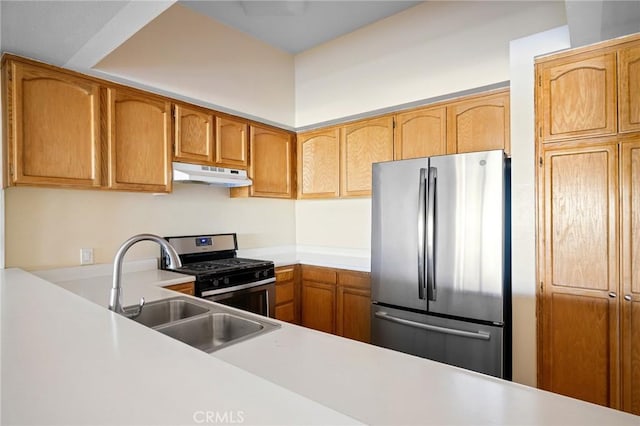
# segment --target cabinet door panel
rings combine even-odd
[[[275,318],[279,320],[292,323],[296,323],[295,314],[295,307],[293,302],[289,302],[291,303],[282,304],[275,307]]]
[[[389,161],[393,159],[393,117],[383,117],[378,119],[369,120],[345,126],[343,130],[344,134],[343,138],[341,162],[342,171],[341,176],[341,196],[366,196],[371,195],[372,163],[384,161]]]
[[[335,313],[336,291],[335,285],[321,283],[310,281],[303,281],[302,286],[302,325],[311,328],[333,334],[335,331]]]
[[[619,82],[619,108],[620,132],[640,131],[640,43],[637,42],[620,49],[618,56]]]
[[[621,335],[622,341],[622,406],[624,410],[640,416],[640,137],[622,144],[622,230],[621,234],[622,244],[622,331]]]
[[[250,150],[251,162],[249,170],[250,177],[254,180],[250,188],[250,195],[260,197],[292,198],[293,194],[292,173],[292,164],[293,142],[290,134],[256,126],[251,126]]]
[[[366,290],[357,289],[346,287],[338,287],[337,304],[337,312],[336,333],[341,336],[365,342],[370,342],[371,324],[371,303],[370,292]]]
[[[340,149],[340,132],[338,127],[326,130],[298,135],[298,174],[300,181],[298,186],[299,198],[331,198],[339,196]]]
[[[544,142],[588,136],[616,134],[617,128],[617,109],[615,53],[599,53],[586,55],[582,61],[575,58],[552,61],[539,65],[540,95],[542,118],[541,136]]]
[[[429,108],[402,114],[396,115],[395,138],[395,142],[394,152],[396,160],[442,155],[446,154],[446,107],[439,107],[437,108]]]
[[[215,160],[217,164],[234,168],[246,168],[248,159],[247,150],[248,124],[245,122],[228,118],[216,117],[216,155]]]
[[[98,84],[60,72],[19,63],[10,62],[11,78],[9,100],[10,105],[9,116],[11,131],[9,135],[11,144],[9,148],[13,167],[13,183],[48,184],[83,187],[99,187],[101,182],[100,151],[100,90]]]
[[[447,107],[448,145],[447,150],[449,154],[501,149],[509,153],[510,147],[510,119],[509,92],[490,95],[453,104]]]
[[[183,162],[192,161],[204,164],[213,164],[213,116],[209,113],[193,108],[184,107],[180,105],[175,105],[175,149],[174,160]]]
[[[161,192],[169,192],[171,187],[170,174],[170,150],[171,126],[169,102],[137,93],[113,89],[109,89],[109,187],[116,189]]]
[[[618,283],[617,216],[618,185],[617,170],[617,142],[613,141],[599,145],[588,142],[555,150],[544,151],[544,174],[541,180],[544,242],[544,288],[540,302],[542,351],[540,376],[542,388],[599,404],[615,407],[619,406],[618,371],[618,300],[616,296]]]

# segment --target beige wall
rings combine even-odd
[[[165,195],[120,192],[13,187],[6,190],[6,266],[33,269],[79,265],[81,248],[95,248],[95,263],[110,263],[121,243],[133,234],[148,232],[164,236],[209,233],[238,232],[238,245],[242,248],[264,247],[295,244],[295,209],[293,200],[254,199],[229,199],[228,189],[194,184],[175,184],[173,193]],[[127,259],[157,257],[159,250],[153,243],[146,242],[137,244],[127,256]]]
[[[564,2],[494,2],[490,1],[472,2],[459,1],[441,2],[429,1],[300,54],[295,57],[296,105],[296,126],[301,127],[324,121],[509,80],[509,41],[521,37],[566,24]]]
[[[233,111],[290,127],[294,126],[294,65],[293,56],[260,41],[246,34],[197,13],[177,3],[168,9],[97,64],[95,68],[102,72],[197,100],[226,111]]]

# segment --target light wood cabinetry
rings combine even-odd
[[[616,57],[615,52],[603,52],[598,51],[584,53],[575,57],[563,57],[550,61],[541,63],[538,67],[538,83],[539,87],[538,108],[541,115],[541,126],[538,133],[544,142],[548,142],[578,137],[612,135],[617,132]]]
[[[321,267],[302,265],[302,320],[301,325],[345,337],[369,343],[371,326],[370,321],[370,279],[368,273]]]
[[[385,116],[385,117],[353,123],[342,128],[341,175],[340,189],[342,196],[348,197],[355,196],[371,196],[372,166],[373,162],[389,161],[393,159],[393,116]]]
[[[622,409],[640,416],[640,134],[621,144],[621,179],[622,185],[621,222],[622,262],[621,296],[622,312],[621,342],[622,362],[621,366],[622,388]]]
[[[100,85],[71,74],[44,67],[13,61],[5,63],[6,113],[10,184],[47,185],[91,188],[101,186],[101,137],[100,114]]]
[[[248,143],[248,123],[244,121],[233,119],[229,117],[216,117],[216,131],[215,160],[216,164],[227,167],[245,169],[248,161],[247,149]]]
[[[250,163],[248,173],[253,182],[249,189],[249,195],[253,197],[292,198],[294,194],[294,183],[295,179],[294,166],[294,143],[292,135],[287,132],[252,124],[250,131]]]
[[[510,150],[510,107],[509,90],[490,95],[475,97],[447,105],[447,153],[451,154],[490,150],[503,149],[508,154]]]
[[[299,287],[297,277],[297,268],[294,264],[293,266],[279,267],[275,270],[276,283],[275,288],[275,318],[284,321],[297,324],[300,322],[299,295]]]
[[[640,130],[634,127],[634,109],[638,96],[629,89],[637,83],[637,49],[640,37],[636,35],[541,58],[536,62],[536,74],[543,82],[536,87],[536,121],[538,128],[537,152],[540,165],[537,172],[538,180],[538,385],[542,388],[640,415],[640,274],[638,269],[640,248]],[[616,90],[616,57],[619,77]],[[616,105],[620,115],[615,119]]]
[[[107,93],[108,156],[108,187],[116,189],[157,192],[167,192],[171,190],[171,128],[170,101],[131,90],[108,88]]]
[[[344,271],[338,270],[337,283],[336,334],[345,337],[369,343],[371,331],[371,305],[370,278],[368,273],[351,271]]]
[[[396,115],[395,119],[394,152],[394,159],[399,160],[426,157],[446,154],[446,107],[442,106],[433,108],[426,108]]]
[[[180,162],[186,162],[206,164],[212,164],[214,159],[214,116],[207,110],[176,104],[174,108],[175,124],[175,143],[174,160]]]
[[[558,149],[546,149],[542,152],[544,168],[541,184],[544,219],[544,269],[542,277],[543,286],[541,306],[542,333],[541,384],[544,389],[603,405],[618,407],[618,355],[617,351],[618,305],[616,295],[618,285],[617,266],[618,262],[617,239],[617,144],[615,140],[610,143],[595,144],[591,142],[569,147],[563,146]]]
[[[302,199],[309,198],[334,198],[339,196],[340,188],[340,127],[336,127],[317,131],[299,134],[297,138],[298,142],[298,175],[300,179],[298,186],[298,198]]]
[[[188,283],[183,283],[166,286],[163,288],[170,290],[171,290],[185,294],[190,295],[195,295],[195,286],[194,282],[186,282]]]
[[[336,290],[337,276],[335,271],[329,268],[325,268],[302,265],[302,296],[301,319],[301,325],[328,333],[335,334]]]
[[[620,46],[622,47],[618,51],[619,107],[619,132],[629,132],[640,131],[640,40]]]

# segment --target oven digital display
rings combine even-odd
[[[199,237],[197,238],[196,239],[196,245],[197,247],[206,246],[210,246],[212,245],[212,241],[211,237]]]

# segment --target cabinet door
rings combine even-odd
[[[275,273],[276,282],[275,289],[275,318],[284,321],[295,323],[299,323],[299,287],[296,280],[295,266],[283,267],[276,268]]]
[[[618,51],[619,89],[619,128],[620,132],[640,131],[640,43],[636,42],[625,46]]]
[[[171,140],[171,128],[170,105],[168,101],[136,92],[113,88],[108,90],[108,124],[109,128],[108,145],[109,156],[108,169],[110,188],[136,191],[167,192],[171,191],[171,156],[170,152]]]
[[[298,194],[299,198],[334,198],[339,196],[340,152],[340,128],[331,128],[320,131],[307,133],[298,135]]]
[[[619,406],[618,373],[618,289],[617,192],[618,188],[617,165],[617,143],[613,140],[609,143],[597,144],[590,142],[554,150],[543,151],[544,169],[540,183],[541,187],[543,224],[543,258],[540,263],[543,286],[540,303],[542,329],[541,334],[540,384],[543,389],[614,408]]]
[[[306,280],[302,280],[302,321],[301,325],[318,330],[333,334],[335,333],[335,316],[336,288],[335,284],[329,284]]]
[[[250,196],[261,197],[292,198],[294,193],[292,174],[293,144],[293,138],[289,133],[251,125],[250,150],[250,160],[249,174],[254,183],[249,188]]]
[[[344,126],[343,131],[341,159],[341,195],[346,197],[351,196],[371,196],[372,163],[393,160],[393,117],[388,116],[376,119],[363,121]]]
[[[9,167],[11,172],[11,184],[37,184],[79,187],[99,187],[101,182],[100,121],[100,90],[98,84],[72,75],[16,62],[9,62],[7,67],[8,77],[8,113]]]
[[[339,271],[338,276],[336,319],[336,334],[345,337],[369,343],[371,332],[371,308],[370,285],[369,274],[361,272]]]
[[[245,121],[235,120],[225,117],[216,117],[216,137],[215,162],[219,165],[227,167],[245,169],[247,166],[247,161],[248,157],[247,152],[248,125]]]
[[[446,107],[438,107],[436,108],[428,108],[396,115],[394,150],[395,159],[397,160],[426,157],[446,154]]]
[[[621,330],[622,346],[622,409],[640,416],[640,138],[636,138],[631,142],[622,143],[622,159],[621,163],[622,185],[622,225],[621,229],[622,247],[622,326]]]
[[[195,162],[207,165],[213,164],[213,122],[214,118],[212,114],[204,110],[179,105],[175,105],[175,147],[174,160],[180,162]]]
[[[483,96],[465,101],[454,103],[447,107],[447,153],[451,154],[501,149],[508,153],[510,152],[510,112],[509,91],[501,93]]]
[[[604,53],[598,52],[538,64],[538,81],[539,99],[538,108],[540,115],[539,133],[543,142],[547,142],[571,138],[616,134],[617,128],[616,64],[615,53]]]

